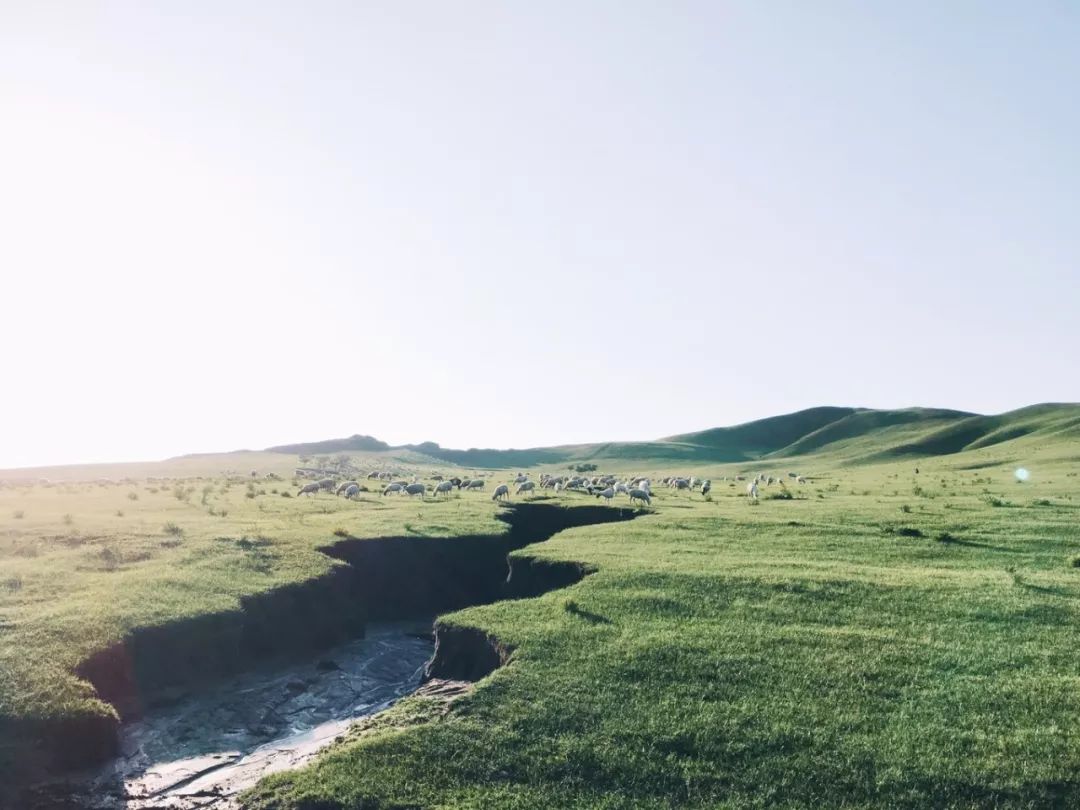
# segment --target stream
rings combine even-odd
[[[433,652],[430,621],[371,623],[364,638],[332,648],[305,662],[255,670],[195,694],[162,696],[148,707],[143,717],[122,727],[120,755],[104,767],[48,786],[47,793],[58,807],[92,810],[226,810],[237,806],[233,798],[268,774],[301,766],[346,731],[354,719],[377,712],[420,686],[424,665]]]

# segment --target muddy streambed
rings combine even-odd
[[[209,690],[186,696],[161,697],[149,706],[142,718],[121,728],[121,755],[102,768],[46,788],[50,806],[96,810],[150,810],[154,808],[223,810],[236,806],[231,798],[268,774],[297,767],[311,760],[318,751],[342,735],[354,719],[379,711],[419,687],[425,663],[432,656],[431,621],[372,623],[364,638],[327,650],[301,663],[262,668],[218,684]]]

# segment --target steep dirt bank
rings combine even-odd
[[[581,567],[531,561],[507,578],[507,553],[545,539],[566,528],[630,519],[636,512],[602,506],[565,507],[535,503],[507,506],[499,517],[510,525],[505,534],[449,538],[400,537],[341,540],[322,550],[347,564],[319,578],[243,599],[240,609],[134,630],[123,642],[91,656],[76,669],[124,719],[139,717],[146,706],[211,680],[242,671],[270,657],[309,653],[361,635],[368,620],[415,618],[508,597],[532,596],[577,581],[586,572]],[[40,742],[44,759],[52,770],[81,766],[108,759],[116,753],[118,724],[111,718],[71,718],[29,734]],[[507,654],[493,639],[482,643],[441,632],[442,653],[433,660],[434,669],[458,673],[452,677],[479,678],[504,661]]]

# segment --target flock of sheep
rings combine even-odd
[[[631,504],[651,505],[653,495],[651,478],[635,475],[622,480],[613,475],[581,476],[540,474],[536,482],[523,473],[518,473],[511,483],[498,484],[493,490],[492,501],[510,500],[512,485],[515,495],[523,495],[540,490],[549,490],[556,494],[565,491],[575,491],[601,498],[610,503],[619,495],[627,495]],[[487,485],[484,478],[466,479],[433,475],[431,485],[420,481],[414,475],[411,481],[395,479],[394,474],[387,472],[370,472],[366,479],[386,482],[381,491],[382,495],[396,494],[424,498],[430,488],[433,498],[448,497],[454,490],[483,491]],[[303,485],[298,494],[314,496],[322,490],[352,499],[368,489],[355,480],[339,482],[332,478],[324,478]],[[662,485],[676,491],[699,492],[706,497],[712,489],[712,480],[694,477],[668,476],[661,480]],[[747,498],[758,500],[760,486],[778,485],[786,489],[784,478],[761,473],[750,480],[746,488]],[[807,483],[805,477],[790,471],[788,477],[801,485]],[[732,481],[747,481],[746,475],[735,475]],[[719,480],[728,481],[726,475]]]

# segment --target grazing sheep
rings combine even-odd
[[[345,489],[344,493],[344,497],[351,500],[357,496],[360,492],[360,488],[358,484],[354,483]]]
[[[391,483],[385,487],[382,493],[384,496],[391,493],[401,493],[404,489],[404,485],[399,483]]]
[[[434,488],[434,494],[436,497],[441,494],[449,495],[450,491],[454,488],[454,484],[450,481],[443,481]]]
[[[518,473],[515,478],[513,483],[517,484],[521,484],[528,480],[526,475],[522,473]]]
[[[461,479],[458,484],[458,489],[468,489],[472,482],[471,479]]]
[[[410,496],[414,496],[419,495],[422,499],[426,491],[426,485],[422,483],[411,483],[404,487],[404,493]]]
[[[303,486],[299,492],[298,495],[308,494],[313,496],[319,492],[321,488],[320,483],[310,483]]]
[[[631,505],[636,501],[642,502],[646,505],[651,505],[651,500],[649,492],[643,489],[635,488],[628,491]]]
[[[627,494],[629,489],[625,483],[619,482],[614,485],[614,489],[616,493]]]
[[[680,478],[673,481],[673,487],[677,490],[688,490],[691,488],[689,480],[684,478]]]
[[[609,504],[614,497],[615,493],[614,488],[609,486],[605,489],[599,491],[595,493],[596,497],[600,498],[601,497],[605,499]]]
[[[757,482],[755,481],[750,483],[747,487],[747,497],[753,500],[758,500],[758,489]]]
[[[492,498],[493,501],[504,500],[509,500],[509,487],[505,484],[501,484],[495,488]]]
[[[711,481],[707,479],[701,483],[701,494],[704,496],[708,495],[711,489]]]
[[[337,488],[335,492],[336,495],[340,495],[346,491],[352,486],[358,486],[357,481],[347,481],[340,484]]]
[[[520,495],[526,492],[531,492],[535,490],[535,482],[529,481],[524,481],[518,485],[515,494]]]
[[[479,490],[483,489],[485,485],[485,481],[480,479],[476,479],[469,482],[467,488],[469,491],[475,490]]]
[[[319,481],[318,484],[319,487],[328,491],[333,490],[335,483],[334,479],[328,478],[324,478]]]
[[[371,471],[366,477],[368,480],[377,479],[380,477],[380,473],[377,471]]]

